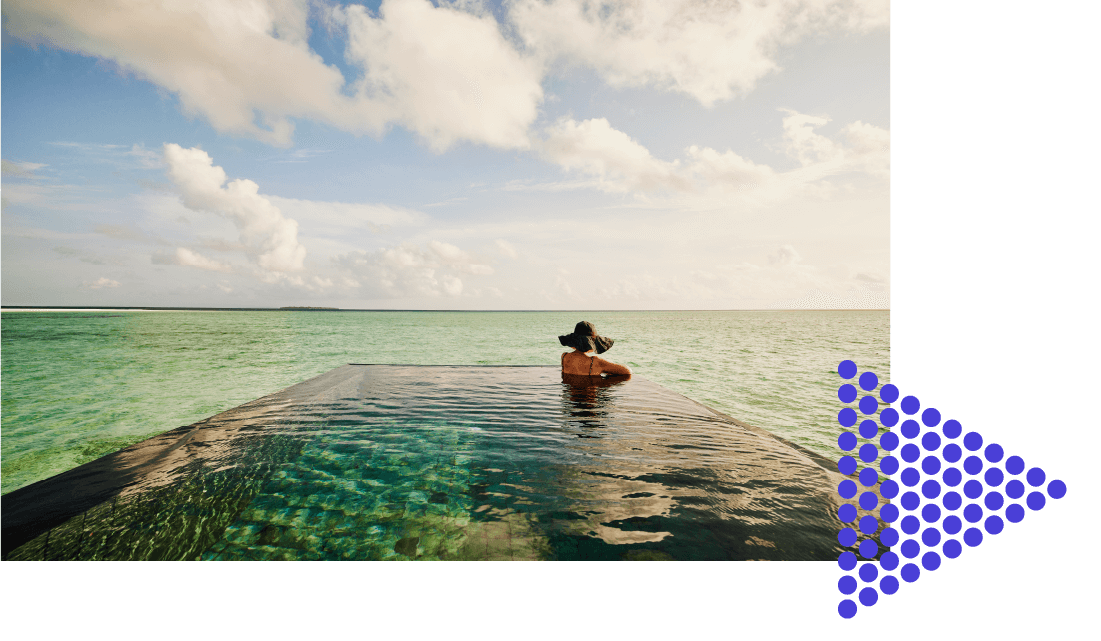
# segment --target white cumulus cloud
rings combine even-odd
[[[259,186],[251,180],[239,179],[227,182],[227,176],[221,167],[213,165],[213,159],[204,151],[197,148],[186,149],[172,143],[164,145],[164,156],[168,166],[168,173],[181,194],[183,204],[191,210],[212,212],[230,219],[238,229],[247,255],[261,268],[270,272],[294,272],[302,269],[307,250],[297,240],[298,226],[295,220],[286,218],[268,199],[258,193]]]

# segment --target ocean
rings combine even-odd
[[[556,337],[570,332],[577,321],[586,320],[616,343],[603,357],[629,366],[639,376],[828,457],[837,458],[837,364],[847,358],[889,380],[889,311],[465,312],[313,311],[5,311],[2,315],[1,445],[2,494],[24,487],[170,429],[187,425],[349,363],[437,365],[556,365],[563,350]]]

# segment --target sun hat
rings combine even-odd
[[[576,324],[573,334],[559,335],[560,343],[564,346],[571,347],[579,350],[585,352],[595,349],[597,354],[603,353],[612,347],[614,340],[610,338],[599,336],[596,332],[594,327],[590,322],[582,321]]]

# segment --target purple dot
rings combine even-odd
[[[885,551],[880,558],[880,566],[887,571],[893,571],[898,566],[899,560],[898,556],[892,551]]]
[[[941,537],[940,531],[936,528],[929,527],[922,532],[922,542],[928,547],[934,547],[939,544]]]
[[[842,474],[847,476],[855,472],[857,465],[857,461],[852,457],[847,455],[840,458],[838,462],[838,471]]]
[[[922,446],[928,451],[934,451],[940,448],[940,436],[935,432],[926,432],[922,438]],[[931,411],[930,409],[925,412]]]
[[[981,448],[983,440],[981,436],[976,432],[971,432],[964,436],[964,446],[970,451],[976,451]]]
[[[1017,499],[1023,496],[1025,490],[1024,485],[1020,480],[1014,479],[1006,484],[1005,491],[1007,496],[1013,499]]]
[[[996,515],[993,515],[988,517],[984,523],[985,530],[990,534],[998,534],[1003,530],[1004,524],[1001,518]]]
[[[902,483],[908,487],[914,487],[920,480],[920,475],[916,469],[911,467],[909,467],[902,471],[901,477]]]
[[[857,491],[856,483],[849,479],[847,479],[840,482],[838,486],[838,492],[840,496],[846,499],[851,499],[856,495]]]
[[[921,419],[923,424],[928,427],[936,427],[940,422],[941,417],[939,411],[934,408],[928,408],[922,412]]]
[[[1024,508],[1018,504],[1010,504],[1005,511],[1006,519],[1013,523],[1017,523],[1024,519],[1025,512]]]
[[[895,457],[888,455],[881,459],[879,466],[882,473],[886,475],[892,475],[898,471],[899,463]]]
[[[901,527],[904,533],[912,535],[918,531],[920,527],[920,523],[916,516],[912,515],[908,515],[901,521]]]
[[[1011,456],[1006,460],[1005,467],[1006,470],[1009,474],[1014,475],[1020,474],[1024,469],[1024,462],[1022,458],[1018,456]]]
[[[872,444],[869,443],[862,446],[859,450],[859,456],[861,460],[867,463],[874,462],[878,457],[878,449]]]
[[[878,570],[875,563],[862,563],[858,572],[860,579],[866,583],[870,583],[874,581],[878,578]]]
[[[939,568],[941,561],[940,557],[937,553],[930,551],[923,555],[921,561],[922,567],[928,571],[933,571]]]
[[[860,507],[868,511],[874,510],[877,506],[878,508],[879,498],[874,492],[868,491],[870,492],[865,492],[860,495],[859,502]]]
[[[1045,506],[1046,500],[1043,494],[1039,492],[1032,492],[1027,496],[1026,502],[1029,508],[1034,511],[1038,511]]]
[[[899,438],[895,433],[887,431],[881,434],[879,440],[881,448],[887,451],[892,451],[898,447],[899,443]]]
[[[851,504],[845,503],[838,510],[838,516],[840,521],[846,523],[850,523],[857,519],[857,509]]]
[[[1000,509],[1004,502],[1002,495],[998,492],[988,492],[984,499],[984,503],[989,510],[996,511]]]
[[[920,497],[914,492],[910,491],[903,494],[901,501],[902,507],[908,511],[914,511],[920,504]]]
[[[986,460],[992,463],[995,463],[1001,460],[1004,454],[1002,447],[997,444],[990,444],[985,448],[984,453]]]
[[[872,539],[866,539],[859,545],[858,549],[862,557],[870,559],[875,557],[879,550],[877,542]]]
[[[944,484],[950,487],[956,487],[962,481],[962,475],[957,468],[947,468],[942,475],[942,480]]]
[[[964,510],[963,515],[966,520],[971,523],[975,523],[982,519],[983,513],[982,508],[976,504],[969,504]]]
[[[879,523],[877,517],[870,515],[866,515],[859,520],[859,528],[862,533],[869,535],[873,534],[879,529]]]
[[[852,570],[857,564],[857,559],[854,553],[850,551],[844,551],[839,557],[838,564],[841,569],[847,572]]]
[[[901,545],[901,551],[904,557],[909,558],[915,558],[920,552],[920,545],[914,539],[908,539]]]
[[[857,398],[858,393],[855,387],[850,384],[844,384],[839,387],[837,395],[840,401],[844,403],[851,403]]]
[[[856,590],[858,585],[855,579],[849,575],[845,575],[838,580],[838,588],[841,593],[848,595],[853,594]]]
[[[899,537],[898,531],[891,528],[885,528],[880,534],[879,539],[881,544],[887,547],[892,547],[898,543]]]
[[[907,396],[902,399],[901,404],[901,408],[904,413],[908,415],[914,415],[920,408],[920,401],[914,396]]]
[[[837,539],[843,547],[851,547],[856,541],[857,536],[855,531],[851,528],[847,527],[839,531]]]
[[[856,423],[857,415],[855,411],[851,408],[843,408],[838,412],[837,419],[840,424],[845,427],[850,427]]]
[[[997,468],[989,468],[983,477],[987,485],[991,487],[999,487],[1004,479],[1002,471]]]
[[[878,400],[873,396],[868,395],[861,398],[858,406],[862,413],[869,415],[875,413],[878,409]]]
[[[920,432],[920,427],[916,420],[908,419],[902,423],[901,432],[904,437],[908,439],[916,438]]]
[[[880,398],[886,403],[892,403],[899,398],[899,392],[896,386],[892,384],[885,384],[880,391]]]
[[[857,443],[857,439],[855,435],[850,432],[844,432],[839,435],[837,443],[839,448],[844,451],[850,451],[856,447]]]
[[[962,529],[962,523],[959,517],[952,515],[944,519],[942,526],[947,535],[954,535]]]
[[[958,437],[962,431],[962,427],[958,420],[950,419],[943,424],[942,428],[942,432],[945,437],[949,439],[954,439]]]
[[[941,511],[937,505],[933,504],[928,504],[922,508],[922,518],[928,523],[935,523],[940,519]]]
[[[962,498],[956,491],[948,491],[944,496],[942,500],[942,504],[948,511],[954,511],[960,508],[962,504]]]
[[[941,491],[940,484],[935,480],[927,480],[922,485],[922,495],[929,499],[933,499],[939,496]]]
[[[859,596],[860,603],[867,607],[875,605],[878,600],[878,593],[873,587],[866,587],[860,591]]]
[[[892,427],[898,423],[899,415],[897,411],[892,408],[886,408],[880,412],[880,422],[886,427]]]
[[[940,470],[941,464],[939,459],[935,456],[927,456],[922,461],[922,471],[929,475],[936,475]]]
[[[1026,479],[1031,486],[1036,487],[1042,486],[1046,478],[1044,471],[1040,468],[1034,467],[1027,472]]]
[[[964,536],[964,542],[970,547],[976,547],[981,544],[983,537],[982,533],[978,528],[972,527],[965,531]]]
[[[983,485],[977,480],[973,479],[964,484],[964,495],[971,499],[976,499],[983,494]]]
[[[901,448],[900,455],[903,460],[910,463],[917,461],[920,456],[920,450],[914,443],[910,443],[905,445]]]
[[[850,599],[846,599],[841,601],[838,607],[838,612],[841,617],[846,619],[850,619],[854,617],[858,609],[856,603]]]
[[[916,564],[909,563],[902,567],[900,574],[903,580],[909,583],[915,582],[920,576],[920,570]]]
[[[875,469],[869,467],[862,469],[858,477],[861,484],[866,487],[874,486],[877,483],[879,478],[878,473]]]
[[[886,575],[880,580],[880,590],[887,595],[892,595],[896,593],[899,587],[898,581],[894,576]]]
[[[960,543],[953,539],[948,539],[941,548],[945,556],[951,559],[954,559],[959,557],[962,551],[962,547]]]
[[[950,443],[943,448],[942,455],[945,460],[951,463],[957,462],[962,457],[962,451],[959,445],[954,443]]]
[[[874,420],[869,419],[862,421],[859,427],[859,433],[862,438],[869,439],[875,438],[878,433],[878,425]]]
[[[878,385],[878,377],[872,372],[866,372],[859,377],[859,384],[862,389],[866,391],[873,391]]]
[[[982,460],[976,456],[969,456],[964,461],[964,470],[970,475],[977,475],[983,468]]]
[[[880,519],[887,523],[893,523],[898,519],[899,513],[897,506],[890,504],[886,504],[880,508]]]
[[[840,376],[845,379],[851,379],[857,374],[857,365],[851,360],[844,360],[839,365],[837,371]]]
[[[1061,499],[1066,493],[1066,484],[1060,480],[1053,480],[1048,485],[1047,491],[1049,496],[1054,499]]]
[[[880,486],[880,495],[888,500],[894,498],[899,493],[899,487],[897,483],[890,479],[886,479]]]

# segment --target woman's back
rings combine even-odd
[[[615,363],[610,362],[596,356],[587,354],[577,351],[562,353],[562,370],[564,374],[595,376],[603,374],[628,376],[632,373],[629,368]]]

